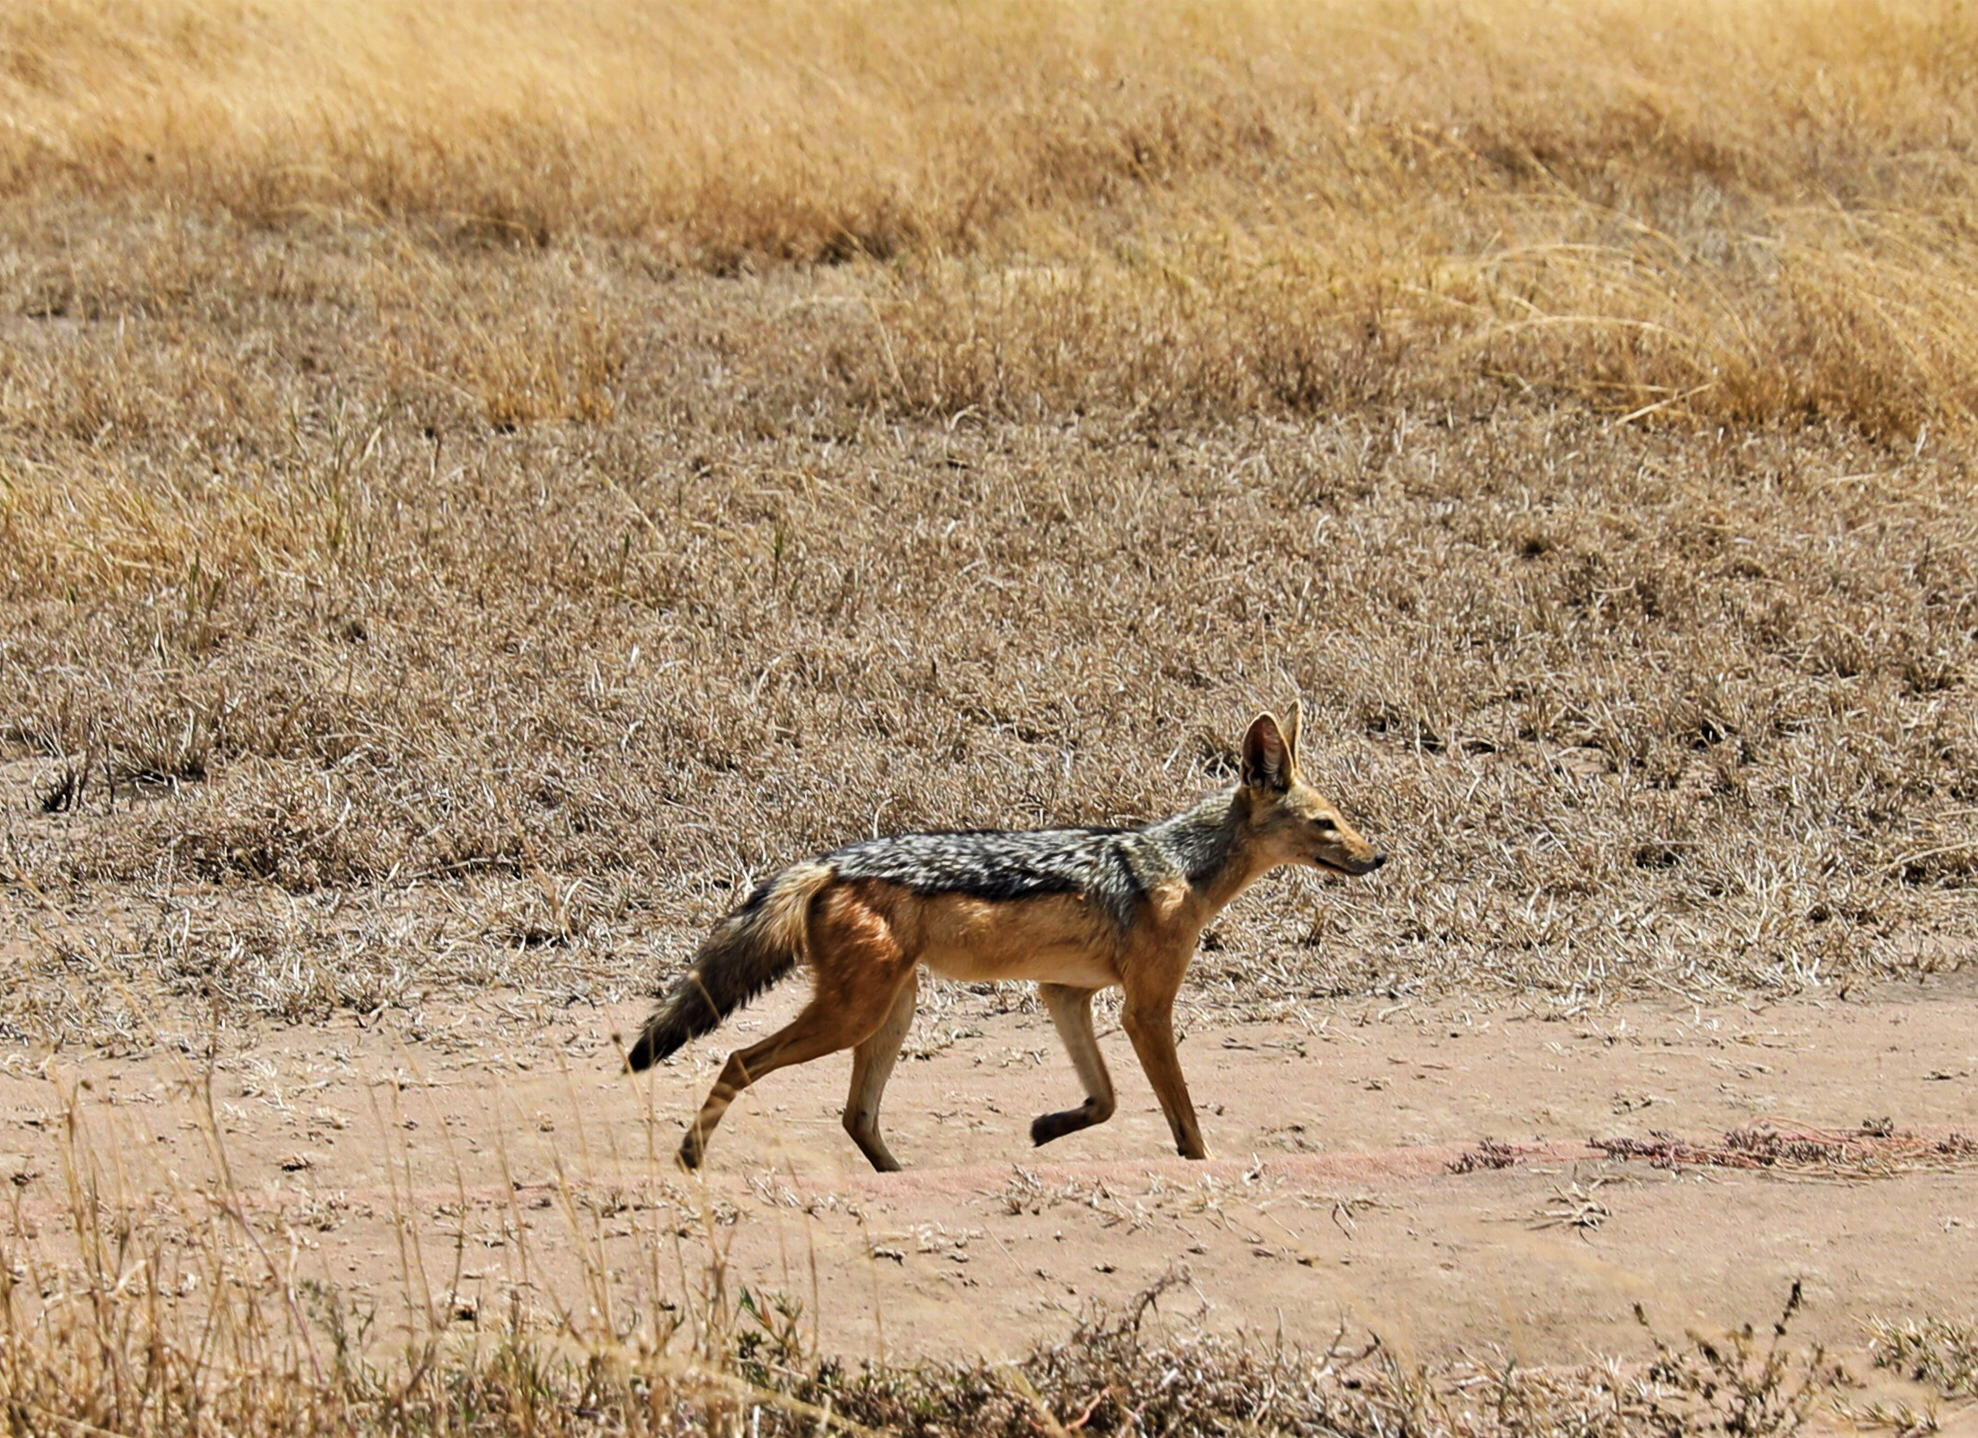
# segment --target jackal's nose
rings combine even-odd
[[[1376,870],[1383,866],[1388,860],[1388,855],[1383,852],[1375,854],[1372,858],[1369,865],[1369,871]]]

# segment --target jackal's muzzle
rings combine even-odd
[[[1364,858],[1343,857],[1338,859],[1315,856],[1313,862],[1319,868],[1347,877],[1357,877],[1369,874],[1382,867],[1389,860],[1385,852],[1374,852]]]

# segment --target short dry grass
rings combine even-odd
[[[1375,1438],[1398,1431],[1428,1435],[1597,1435],[1602,1438],[1689,1433],[1778,1438],[1829,1412],[1848,1375],[1816,1350],[1756,1342],[1750,1329],[1714,1340],[1697,1335],[1648,1364],[1597,1363],[1531,1368],[1501,1357],[1425,1367],[1400,1357],[1375,1338],[1314,1353],[1275,1343],[1177,1336],[1145,1311],[1093,1315],[1066,1338],[1010,1364],[842,1364],[811,1351],[800,1306],[744,1294],[711,1351],[651,1339],[492,1322],[486,1336],[426,1336],[403,1354],[367,1356],[356,1316],[322,1288],[299,1288],[292,1307],[257,1280],[246,1298],[230,1297],[200,1351],[181,1346],[188,1327],[177,1303],[137,1292],[116,1305],[84,1292],[51,1313],[0,1283],[0,1383],[18,1432],[79,1431],[151,1435],[430,1434],[582,1435],[895,1433],[904,1435],[1097,1433],[1304,1434]],[[315,1319],[327,1330],[314,1352],[296,1342],[293,1325]]]
[[[751,875],[875,830],[1149,818],[1225,780],[1247,715],[1304,693],[1320,782],[1401,857],[1375,884],[1273,880],[1212,936],[1197,993],[1248,1004],[1449,986],[1575,1002],[1636,988],[1793,990],[1960,963],[1973,933],[1978,527],[1970,509],[1972,20],[1958,7],[1616,7],[1161,7],[1131,15],[1073,6],[640,12],[606,3],[549,24],[507,6],[203,7],[48,0],[0,18],[0,185],[0,735],[9,799],[0,868],[16,896],[5,1023],[53,1038],[135,1042],[147,994],[290,1019],[506,977],[594,994],[645,982]]]
[[[1196,991],[1246,1001],[1454,987],[1578,1000],[1644,987],[1793,989],[1954,964],[1971,938],[1977,767],[1978,532],[1961,446],[1886,446],[1822,430],[1639,430],[1559,407],[1482,403],[1151,429],[1127,416],[900,424],[802,386],[833,341],[832,275],[733,282],[658,276],[591,240],[526,252],[419,245],[392,232],[256,231],[228,218],[66,212],[22,226],[0,272],[5,296],[0,719],[11,795],[0,854],[30,946],[6,1016],[22,1029],[105,1041],[114,986],[162,975],[181,992],[288,1018],[501,975],[623,991],[678,954],[739,884],[801,854],[881,830],[1146,819],[1228,779],[1239,729],[1256,707],[1306,695],[1316,777],[1399,858],[1370,884],[1273,879],[1218,928]]]

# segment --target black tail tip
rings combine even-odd
[[[677,1028],[660,1022],[660,1015],[642,1030],[626,1057],[626,1067],[629,1072],[641,1072],[679,1050],[691,1035],[680,1033]]]

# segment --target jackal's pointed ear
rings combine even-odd
[[[1258,716],[1249,727],[1243,743],[1242,782],[1246,788],[1281,792],[1289,788],[1292,774],[1291,750],[1274,717],[1267,712]]]
[[[1299,749],[1302,730],[1302,698],[1295,698],[1284,733],[1284,737],[1290,760],[1290,770],[1294,776],[1299,772]]]

